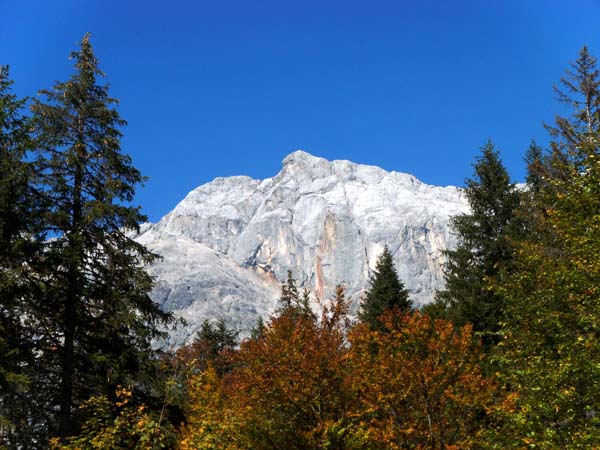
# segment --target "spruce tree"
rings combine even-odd
[[[597,66],[597,60],[589,52],[585,45],[580,52],[577,60],[571,64],[571,70],[567,70],[565,75],[561,80],[562,87],[555,86],[554,90],[560,102],[572,109],[571,117],[556,116],[554,125],[545,126],[552,138],[551,145],[554,151],[559,151],[570,159],[570,164],[584,166],[588,152],[585,147],[590,144],[594,145],[600,123],[600,101],[597,96],[600,89],[600,72]]]
[[[485,344],[496,343],[503,307],[501,297],[491,290],[490,286],[500,273],[500,268],[509,264],[512,258],[512,251],[509,236],[518,226],[515,212],[520,203],[521,195],[511,181],[498,152],[489,140],[481,150],[481,155],[474,165],[474,177],[466,180],[465,194],[471,209],[470,213],[457,216],[452,219],[451,226],[458,239],[457,249],[445,251],[447,259],[444,275],[445,279],[445,290],[437,293],[437,301],[443,304],[447,317],[460,326],[471,323],[475,331],[481,333]]]
[[[195,339],[191,345],[191,350],[197,361],[199,370],[204,371],[211,365],[221,377],[229,366],[221,358],[223,352],[233,350],[236,346],[239,333],[237,331],[229,329],[223,319],[219,319],[214,324],[207,320],[203,321]]]
[[[252,328],[250,331],[250,339],[254,341],[258,341],[260,339],[264,336],[265,328],[264,320],[263,320],[262,316],[259,316],[256,323]]]
[[[527,173],[526,178],[526,183],[529,191],[536,193],[542,188],[546,174],[544,163],[544,156],[542,148],[533,140],[525,154],[524,160],[526,164]]]
[[[303,318],[314,318],[314,314],[310,307],[310,291],[306,289],[303,290],[302,295],[299,293],[296,280],[293,277],[292,271],[288,270],[286,281],[281,284],[281,293],[279,301],[280,304],[277,311],[276,316],[290,315],[296,319]]]
[[[291,270],[288,270],[286,281],[281,284],[280,308],[284,310],[291,308],[295,305],[297,305],[299,300],[299,294],[298,289],[296,285],[296,281],[293,277]]]
[[[39,312],[44,354],[49,359],[47,376],[53,402],[58,414],[54,420],[60,436],[70,436],[77,428],[77,408],[90,394],[111,393],[117,384],[140,385],[138,381],[151,361],[150,340],[159,336],[158,327],[171,319],[148,297],[153,281],[142,267],[155,259],[155,255],[129,237],[127,230],[136,230],[145,218],[138,207],[128,206],[134,197],[135,187],[145,180],[121,149],[121,129],[126,123],[115,108],[117,101],[109,96],[107,86],[98,84],[98,78],[103,76],[91,46],[90,35],[86,33],[78,50],[71,54],[76,70],[70,79],[40,93],[44,101],[36,101],[32,108],[36,142],[39,154],[36,162],[42,175],[40,189],[51,206],[46,213],[45,225],[50,238],[44,251],[53,268],[46,276],[45,298]]]
[[[394,266],[392,255],[386,245],[383,251],[379,256],[377,260],[375,269],[370,278],[369,287],[364,296],[359,315],[360,320],[368,324],[373,329],[381,329],[382,325],[379,319],[385,312],[396,308],[405,312],[411,309],[412,305],[409,296],[409,292],[399,278]]]
[[[502,434],[514,438],[513,445],[518,447],[529,441],[540,448],[597,448],[600,442],[600,384],[600,342],[597,337],[600,326],[600,200],[600,73],[596,67],[596,61],[585,47],[562,82],[563,90],[558,90],[560,100],[571,107],[571,117],[557,117],[555,126],[550,127],[552,155],[547,161],[548,175],[546,181],[532,199],[544,213],[534,217],[534,230],[517,240],[518,250],[513,267],[499,284],[499,291],[506,299],[506,316],[502,331],[503,338],[496,350],[504,382],[516,391],[519,406],[506,415],[508,430]]]
[[[37,381],[35,337],[37,330],[30,319],[35,312],[33,297],[39,296],[39,284],[36,280],[43,236],[39,234],[41,207],[32,189],[35,174],[33,166],[26,158],[31,148],[31,140],[29,134],[29,120],[22,114],[27,99],[19,99],[12,93],[8,67],[0,65],[0,447],[19,448],[31,448],[38,438],[35,425],[43,421],[34,395]]]

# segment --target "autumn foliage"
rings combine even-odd
[[[362,325],[353,330],[350,337],[351,347],[348,355],[350,362],[350,381],[355,400],[354,407],[349,413],[353,420],[379,448],[393,449],[412,448],[477,448],[485,431],[485,417],[492,406],[497,389],[493,382],[482,375],[480,365],[481,357],[478,346],[473,343],[472,329],[470,325],[457,330],[450,321],[434,320],[418,312],[403,315],[396,312],[390,312],[381,319],[388,332],[373,331]]]
[[[57,438],[51,440],[50,448],[54,450],[107,449],[126,449],[155,450],[173,448],[176,439],[174,427],[160,414],[136,400],[133,391],[119,385],[112,399],[105,395],[93,396],[80,408],[87,418],[83,424],[81,433],[64,441]]]
[[[456,330],[450,322],[432,319],[422,314],[390,311],[381,318],[386,331],[371,330],[365,323],[350,328],[343,291],[339,289],[336,297],[320,316],[285,313],[273,318],[260,339],[244,341],[232,357],[233,369],[220,378],[212,367],[191,379],[188,421],[180,442],[182,448],[221,449],[333,449],[476,448],[482,439],[486,415],[498,391],[493,382],[482,375],[480,368],[481,356],[469,326]]]

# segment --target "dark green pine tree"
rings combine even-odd
[[[394,266],[392,255],[386,245],[383,252],[379,255],[374,272],[371,276],[368,289],[364,296],[359,315],[360,320],[368,324],[373,329],[381,329],[382,325],[379,318],[388,310],[396,308],[405,312],[410,310],[412,306],[409,296],[409,292],[399,278]]]
[[[299,293],[298,289],[296,285],[296,281],[293,277],[291,270],[288,270],[287,279],[281,284],[280,307],[283,310],[289,309],[298,304],[299,300]]]
[[[488,141],[482,149],[482,153],[474,165],[474,177],[466,180],[465,194],[472,212],[452,218],[452,228],[458,239],[458,245],[456,249],[445,252],[447,259],[445,270],[445,290],[437,293],[437,301],[444,305],[446,315],[458,325],[472,324],[475,331],[481,333],[485,344],[489,345],[495,342],[502,314],[502,300],[490,287],[499,275],[502,268],[506,268],[512,260],[512,249],[508,237],[519,229],[516,211],[521,201],[521,194],[513,184],[492,143]]]
[[[527,171],[526,180],[529,190],[533,193],[539,192],[543,186],[545,177],[547,179],[546,167],[545,167],[543,150],[533,139],[525,155],[524,159]]]
[[[276,313],[277,316],[289,315],[297,318],[315,318],[314,314],[310,306],[310,290],[304,289],[301,296],[299,292],[296,281],[293,277],[292,271],[288,269],[287,278],[281,285],[281,293],[279,301],[280,304]]]
[[[31,140],[29,134],[29,120],[22,114],[27,100],[20,100],[12,93],[8,67],[0,65],[0,447],[17,448],[31,448],[38,437],[35,424],[43,422],[38,404],[34,398],[36,383],[36,342],[34,338],[37,330],[27,318],[32,316],[35,311],[33,298],[40,294],[36,273],[40,260],[43,237],[40,233],[41,206],[32,189],[35,177],[32,164],[27,161],[27,154],[31,149]]]
[[[229,329],[223,319],[219,319],[214,323],[204,320],[199,331],[191,346],[192,351],[197,360],[199,370],[205,370],[210,364],[214,367],[221,376],[228,370],[228,364],[222,358],[223,352],[232,350],[237,346],[239,332]]]
[[[265,328],[264,320],[263,320],[262,316],[259,316],[255,325],[250,331],[250,339],[254,341],[258,341],[260,339],[264,336]]]
[[[46,297],[40,308],[40,322],[49,370],[47,374],[49,395],[53,395],[54,409],[58,412],[55,425],[60,436],[68,436],[77,431],[78,406],[92,394],[111,393],[117,384],[140,386],[146,368],[152,364],[150,341],[160,335],[158,328],[170,322],[170,315],[163,313],[148,295],[154,281],[143,269],[144,265],[154,260],[156,256],[128,236],[128,230],[137,230],[140,223],[146,219],[137,207],[128,206],[134,197],[135,187],[144,181],[144,177],[132,166],[130,157],[122,152],[120,142],[122,135],[120,130],[126,123],[115,108],[117,101],[109,96],[107,86],[98,84],[98,78],[104,75],[100,70],[90,42],[90,34],[85,34],[78,51],[71,53],[76,71],[67,82],[58,82],[52,89],[40,92],[46,102],[36,101],[32,108],[36,142],[39,153],[37,164],[43,176],[40,187],[51,205],[46,215],[46,225],[50,238],[45,253],[53,268],[47,275]]]
[[[533,140],[525,154],[524,161],[526,165],[526,189],[522,191],[521,204],[516,213],[521,226],[513,228],[513,232],[511,237],[514,246],[519,241],[524,238],[533,237],[530,235],[537,232],[537,224],[541,217],[547,215],[547,207],[540,200],[544,193],[550,189],[554,189],[552,178],[551,158],[545,154],[542,148]]]

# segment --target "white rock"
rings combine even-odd
[[[171,335],[171,344],[177,345],[192,339],[203,320],[221,317],[242,332],[248,332],[260,315],[264,317],[275,311],[280,283],[291,269],[302,287],[307,287],[321,299],[331,296],[337,283],[344,284],[356,312],[376,260],[385,245],[391,249],[399,276],[410,291],[415,306],[431,302],[435,291],[443,286],[442,251],[454,245],[454,239],[449,229],[449,217],[469,211],[461,189],[426,185],[410,175],[345,161],[328,161],[297,150],[283,159],[283,168],[274,178],[255,180],[245,176],[219,178],[194,190],[158,223],[144,226],[136,239],[164,258],[148,269],[157,277],[158,285],[152,296],[163,308],[185,318],[189,324]]]

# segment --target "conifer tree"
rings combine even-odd
[[[502,280],[499,291],[505,296],[507,312],[502,332],[503,339],[497,349],[497,359],[501,362],[504,381],[516,391],[519,408],[508,413],[506,419],[510,429],[503,431],[503,435],[513,437],[515,446],[531,443],[540,448],[597,448],[600,442],[600,389],[597,381],[600,377],[600,345],[597,337],[600,326],[600,223],[600,76],[595,60],[584,46],[572,69],[562,81],[566,94],[557,89],[559,99],[570,106],[573,112],[570,117],[557,117],[555,126],[551,127],[553,156],[549,160],[549,177],[534,197],[537,206],[546,212],[535,217],[535,230],[520,238],[513,269]]]
[[[403,312],[410,310],[412,305],[409,296],[409,292],[399,278],[394,266],[392,255],[386,245],[383,251],[379,256],[377,260],[375,269],[369,281],[369,288],[365,294],[359,315],[361,321],[368,323],[372,329],[380,329],[382,325],[379,319],[385,312],[396,308]]]
[[[5,445],[11,448],[31,448],[36,438],[34,424],[42,422],[37,404],[33,397],[36,385],[35,348],[34,336],[37,331],[29,319],[35,311],[33,297],[39,294],[39,284],[36,280],[36,273],[40,260],[40,252],[42,237],[39,233],[41,206],[31,189],[35,175],[32,164],[27,161],[27,152],[31,150],[28,119],[23,115],[26,99],[19,100],[12,92],[8,66],[0,66],[0,447]]]
[[[103,76],[91,46],[90,35],[86,33],[78,49],[71,56],[75,63],[75,72],[68,81],[57,83],[52,89],[41,91],[43,101],[36,101],[32,108],[36,142],[39,153],[37,163],[42,175],[40,188],[51,206],[47,211],[45,225],[50,237],[45,254],[53,269],[46,275],[45,299],[39,313],[45,355],[48,359],[47,388],[59,416],[52,418],[60,436],[70,436],[77,428],[77,407],[92,394],[111,394],[117,384],[136,385],[150,361],[150,340],[160,335],[157,326],[166,324],[170,318],[149,297],[153,279],[143,270],[143,265],[152,261],[156,256],[128,236],[127,230],[135,230],[145,218],[138,207],[129,206],[136,188],[145,178],[132,166],[130,157],[122,152],[120,142],[122,134],[120,130],[126,123],[115,108],[117,101],[109,96],[107,86],[98,84],[98,78]]]
[[[281,291],[280,300],[281,308],[285,310],[293,306],[298,303],[299,299],[299,294],[298,289],[296,285],[296,281],[293,277],[291,270],[288,270],[286,281],[281,284]]]
[[[239,333],[228,328],[224,320],[222,318],[213,323],[207,320],[203,322],[194,341],[191,345],[191,350],[197,361],[199,370],[205,370],[211,365],[221,377],[227,368],[225,363],[221,358],[223,352],[233,350],[236,346]]]
[[[597,135],[600,124],[600,102],[598,95],[600,88],[600,72],[596,65],[597,61],[584,46],[580,52],[578,59],[570,65],[572,70],[567,70],[565,76],[561,79],[562,89],[556,86],[554,89],[559,101],[572,109],[572,117],[564,117],[557,115],[555,119],[555,125],[547,125],[546,128],[553,139],[551,145],[554,150],[566,155],[572,165],[585,165],[589,150],[587,146],[597,144]]]
[[[291,270],[288,270],[287,279],[281,286],[280,305],[278,309],[277,315],[281,316],[286,315],[290,315],[297,318],[302,317],[313,317],[314,314],[310,307],[310,291],[306,289],[300,294]]]
[[[508,235],[518,226],[515,212],[519,205],[521,196],[511,181],[498,153],[489,140],[482,149],[481,155],[474,165],[474,177],[466,180],[465,192],[471,211],[453,218],[451,225],[458,238],[457,249],[446,251],[447,261],[445,268],[445,290],[437,293],[437,300],[445,306],[447,316],[459,326],[472,323],[474,331],[481,333],[485,344],[490,344],[496,341],[495,333],[497,333],[502,315],[502,299],[489,288],[492,281],[497,277],[502,266],[510,263],[513,255]]]
[[[526,178],[526,182],[528,186],[528,189],[534,193],[540,190],[544,182],[545,172],[543,150],[533,139],[526,153],[524,160],[526,164],[527,173]]]
[[[250,331],[250,339],[254,341],[256,341],[263,337],[265,329],[265,325],[262,316],[259,316],[255,325]]]

